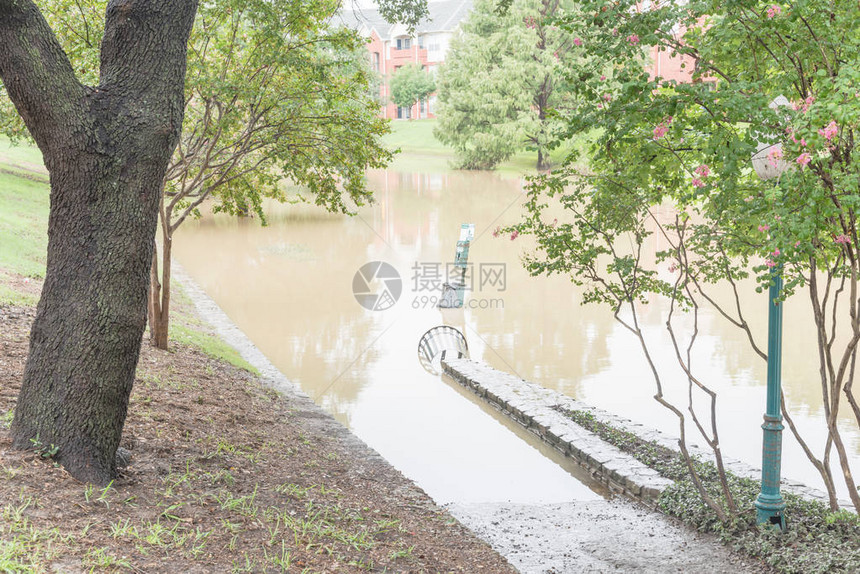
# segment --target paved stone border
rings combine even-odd
[[[558,412],[556,408],[588,412],[598,420],[615,428],[633,433],[642,439],[678,452],[678,439],[661,432],[586,404],[547,388],[472,360],[451,358],[443,360],[443,369],[446,374],[497,408],[564,454],[592,472],[595,479],[617,492],[621,492],[654,507],[660,494],[673,482]],[[828,504],[826,493],[795,481],[783,479],[782,490]],[[760,480],[762,471],[742,462],[724,457],[725,467],[738,476]],[[714,461],[714,453],[691,443],[688,448],[691,453],[706,461]],[[839,501],[844,508],[853,508],[848,501]]]

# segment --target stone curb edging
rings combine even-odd
[[[608,443],[595,434],[583,428],[551,407],[562,404],[563,396],[549,389],[468,359],[444,359],[442,365],[446,374],[494,406],[552,446],[590,471],[595,479],[617,493],[622,493],[654,508],[662,492],[673,482],[616,447]],[[565,402],[564,408],[581,409],[584,405],[571,400],[573,404]]]
[[[235,324],[226,314],[190,276],[177,261],[173,261],[173,277],[191,299],[200,318],[211,326],[220,338],[235,349],[241,357],[260,372],[260,378],[264,384],[282,394],[300,417],[312,420],[321,436],[326,436],[339,441],[352,451],[357,459],[389,466],[393,472],[401,474],[398,470],[394,469],[383,457],[313,401],[309,395],[277,369],[274,365]]]
[[[594,478],[614,491],[623,493],[654,508],[661,493],[673,482],[558,412],[557,408],[588,412],[599,421],[624,431],[631,432],[643,440],[656,443],[675,452],[679,451],[677,438],[583,403],[565,395],[475,361],[451,358],[442,360],[444,372],[460,384],[469,389],[546,442],[591,472]],[[782,490],[828,504],[827,494],[796,481],[782,479]],[[760,480],[761,470],[745,463],[724,457],[724,464],[728,470],[741,477]],[[691,453],[711,462],[715,460],[713,453],[694,444],[687,446]],[[839,501],[843,508],[853,508],[849,501]]]

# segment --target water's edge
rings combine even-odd
[[[609,426],[629,432],[643,439],[679,453],[678,439],[667,434],[575,400],[565,395],[475,361],[464,359],[444,359],[442,365],[446,374],[512,419],[591,472],[594,477],[614,491],[655,508],[659,496],[672,482],[646,466],[630,455],[611,445],[558,412],[558,407],[574,411],[587,411]],[[782,479],[782,490],[827,504],[828,500],[826,493],[797,481]],[[762,470],[724,456],[725,467],[738,476],[758,480]],[[714,453],[691,443],[688,447],[691,453],[707,461],[714,461]],[[840,505],[845,509],[854,508],[850,501],[840,500]]]

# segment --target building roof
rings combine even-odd
[[[422,34],[453,31],[464,18],[472,8],[472,0],[445,0],[428,2],[429,17],[422,20],[416,28],[415,34]],[[386,21],[375,8],[357,8],[353,10],[345,10],[341,12],[340,19],[348,28],[360,28],[365,27],[376,31],[380,38],[385,39],[391,38],[393,34],[403,29],[403,25],[393,24]]]

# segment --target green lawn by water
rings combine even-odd
[[[0,269],[29,277],[40,278],[44,276],[47,244],[47,226],[49,207],[49,189],[40,151],[34,146],[26,144],[12,145],[7,138],[0,137]]]
[[[383,138],[384,143],[391,149],[400,149],[401,153],[397,155],[391,167],[399,171],[435,172],[440,171],[451,171],[457,162],[455,151],[438,140],[433,133],[438,120],[431,119],[427,120],[392,120],[391,125],[391,133]],[[509,160],[498,166],[495,171],[503,175],[517,176],[536,173],[537,152],[531,151],[524,151],[515,155]],[[560,164],[570,151],[570,146],[562,146],[550,154],[554,165]]]
[[[28,145],[10,146],[8,140],[0,140],[0,304],[36,305],[37,300],[30,295],[15,290],[6,279],[10,277],[10,273],[36,278],[44,278],[46,264],[48,219],[50,204],[49,197],[50,189],[47,180],[40,181],[41,177],[31,171],[42,167],[42,156],[38,149]],[[241,358],[237,351],[209,332],[208,328],[193,314],[191,301],[181,292],[181,286],[174,285],[175,310],[172,314],[172,336],[173,340],[196,346],[209,355],[220,358],[249,371],[256,372],[254,368]]]
[[[29,277],[43,277],[45,270],[45,255],[47,247],[47,224],[49,208],[49,188],[46,183],[23,178],[0,172],[0,268]]]
[[[45,183],[0,172],[0,303],[32,305],[36,302],[33,296],[13,290],[6,280],[10,273],[36,278],[43,278],[45,273],[47,242],[47,226],[49,207],[49,186]]]
[[[0,136],[0,163],[8,164],[9,163],[31,166],[43,166],[43,158],[39,149],[35,146],[26,142],[22,142],[16,145],[12,144],[8,138],[4,136]]]

